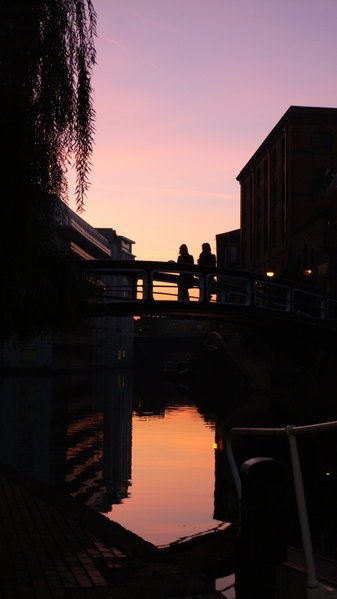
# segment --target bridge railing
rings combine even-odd
[[[302,542],[305,559],[307,576],[307,595],[308,599],[322,599],[329,596],[337,598],[337,590],[331,589],[329,594],[325,592],[326,588],[317,580],[315,563],[307,507],[302,471],[297,442],[297,436],[324,432],[333,430],[337,430],[337,421],[325,422],[300,426],[289,425],[285,427],[271,428],[245,428],[237,427],[229,430],[226,440],[226,452],[234,483],[237,495],[239,506],[241,511],[242,491],[241,478],[238,465],[234,457],[232,444],[234,436],[282,436],[288,440],[290,453],[291,465],[296,498],[298,516],[302,538]]]
[[[249,278],[240,276],[235,276],[228,274],[224,275],[219,275],[215,277],[211,275],[208,275],[209,280],[212,276],[213,282],[213,288],[215,292],[215,301],[225,304],[233,305],[250,306],[252,303],[253,291],[251,281]],[[210,286],[209,281],[206,286]]]
[[[165,301],[169,300],[174,301],[178,301],[179,287],[179,283],[184,279],[189,291],[189,295],[190,301],[198,302],[201,301],[202,291],[200,283],[200,273],[186,269],[182,269],[176,270],[173,264],[171,269],[153,269],[150,274],[150,285],[152,289],[152,299],[155,301]]]
[[[326,298],[326,305],[325,318],[336,321],[337,323],[337,299],[330,298]]]
[[[97,286],[96,301],[103,303],[109,303],[131,301],[140,301],[152,298],[151,288],[149,282],[149,275],[146,270],[134,268],[126,270],[122,268],[110,269],[101,269],[92,269],[91,274],[95,276],[99,283]]]
[[[259,308],[264,308],[281,311],[290,312],[292,307],[291,289],[287,286],[268,281],[256,280],[253,284],[253,291],[254,305]]]
[[[214,302],[238,305],[251,305],[252,291],[250,278],[221,275],[212,272],[210,273],[198,271],[184,270],[156,270],[151,271],[149,279],[149,296],[155,301],[166,301],[168,300],[177,301],[179,294],[179,286],[182,280],[189,278],[188,288],[190,301],[195,302],[209,303]]]
[[[292,314],[313,319],[337,321],[337,299],[328,297],[323,291],[302,287],[278,280],[270,280],[262,275],[237,271],[226,271],[217,268],[211,269],[194,266],[190,267],[175,263],[149,263],[138,261],[121,261],[100,260],[96,261],[86,261],[86,269],[101,282],[97,289],[97,301],[102,303],[146,301],[156,302],[167,301],[178,301],[179,286],[183,278],[188,279],[190,301],[205,304],[212,303],[253,308]]]
[[[292,292],[292,311],[296,314],[303,316],[307,316],[320,319],[325,319],[327,315],[326,308],[326,300],[324,296],[317,293],[302,290],[295,288]]]

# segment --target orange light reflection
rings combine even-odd
[[[214,451],[212,447],[214,440],[214,430],[204,422],[195,407],[184,406],[173,410],[166,410],[164,419],[152,418],[144,419],[134,416],[133,420],[132,477],[132,485],[130,489],[130,497],[124,500],[123,504],[114,505],[108,516],[147,540],[158,545],[214,527],[218,522],[213,520],[214,472]]]

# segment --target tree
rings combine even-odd
[[[78,210],[82,210],[89,183],[90,159],[93,143],[95,114],[92,100],[91,71],[95,61],[94,39],[96,32],[96,15],[91,0],[12,0],[0,4],[0,79],[1,83],[0,108],[2,150],[1,207],[2,232],[1,237],[2,284],[0,295],[0,317],[3,321],[2,336],[13,332],[30,334],[39,330],[57,326],[72,313],[68,290],[61,282],[67,279],[69,256],[61,255],[57,246],[54,214],[57,201],[67,201],[67,171],[73,159],[76,171],[76,199]]]

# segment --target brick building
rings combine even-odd
[[[272,130],[237,176],[241,189],[241,269],[265,273],[269,271],[281,276],[300,280],[308,276],[314,283],[333,290],[337,271],[336,233],[337,213],[336,207],[337,199],[334,175],[337,171],[337,108],[327,108],[291,106]]]

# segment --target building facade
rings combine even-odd
[[[4,343],[0,353],[3,368],[47,368],[57,371],[70,369],[74,370],[101,367],[127,367],[131,365],[133,353],[133,317],[104,316],[97,318],[92,318],[84,320],[80,330],[67,333],[61,332],[52,336],[44,336],[23,342],[13,337]],[[58,225],[58,234],[60,246],[70,248],[73,254],[80,259],[92,260],[100,259],[133,260],[132,248],[134,241],[117,234],[113,228],[97,229],[93,227],[63,203],[58,203],[56,210],[56,218]]]
[[[329,289],[333,288],[336,275],[336,193],[331,192],[331,182],[337,170],[337,108],[328,108],[291,106],[272,130],[243,168],[237,177],[241,187],[241,268],[245,270],[278,275],[295,280],[302,280],[309,277],[313,283]]]
[[[217,266],[221,268],[230,269],[240,269],[240,229],[234,230],[219,234],[216,235],[216,244]]]

